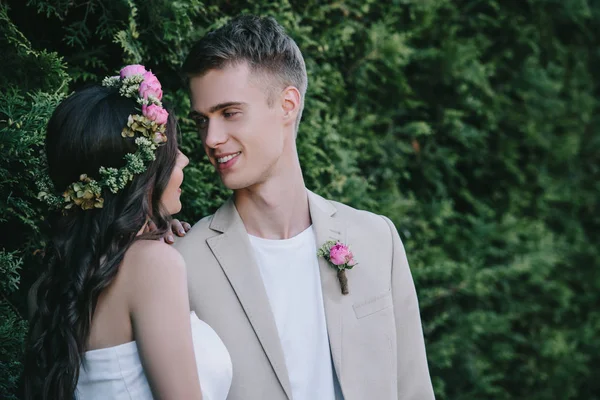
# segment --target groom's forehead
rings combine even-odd
[[[215,108],[217,105],[231,103],[240,103],[251,104],[251,103],[264,100],[265,96],[265,88],[261,86],[268,84],[262,79],[252,79],[246,71],[217,69],[211,70],[200,76],[194,76],[189,79],[189,87],[192,111],[206,113]]]

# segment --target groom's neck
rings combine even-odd
[[[234,195],[235,205],[248,233],[252,235],[268,239],[287,239],[295,236],[309,227],[311,223],[309,209],[307,193],[300,168],[295,173],[287,176],[275,176],[262,183],[249,188],[236,190]]]

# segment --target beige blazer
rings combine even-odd
[[[319,260],[325,312],[333,363],[345,400],[429,400],[434,398],[427,362],[416,293],[403,246],[395,228],[389,219],[364,211],[359,211],[339,203],[327,200],[308,191],[310,211],[318,248],[328,240],[339,240],[350,246],[358,265],[348,272],[349,295],[342,295],[335,271],[323,258]],[[217,332],[229,350],[233,365],[233,380],[228,400],[277,400],[292,399],[291,387],[273,315],[245,228],[231,198],[213,215],[200,220],[175,246],[182,253],[187,265],[191,309]]]

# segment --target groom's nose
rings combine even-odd
[[[204,141],[205,146],[214,149],[227,142],[228,137],[225,125],[222,121],[217,120],[213,120],[209,122]]]

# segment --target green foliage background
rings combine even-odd
[[[184,134],[182,147],[191,159],[184,182],[184,220],[193,221],[212,212],[228,195],[208,166],[187,113],[189,104],[178,70],[193,41],[242,11],[275,16],[296,40],[306,57],[310,87],[298,141],[307,186],[324,196],[389,216],[396,224],[405,243],[418,291],[433,383],[439,400],[512,399],[600,399],[600,384],[597,369],[600,364],[600,272],[599,268],[600,118],[600,3],[592,0],[358,0],[324,1],[154,0],[21,0],[0,2],[0,150],[0,398],[14,398],[26,328],[26,292],[40,270],[45,237],[43,232],[44,206],[36,198],[45,123],[56,104],[72,90],[116,72],[125,63],[142,62],[161,78],[168,102],[176,108]]]

